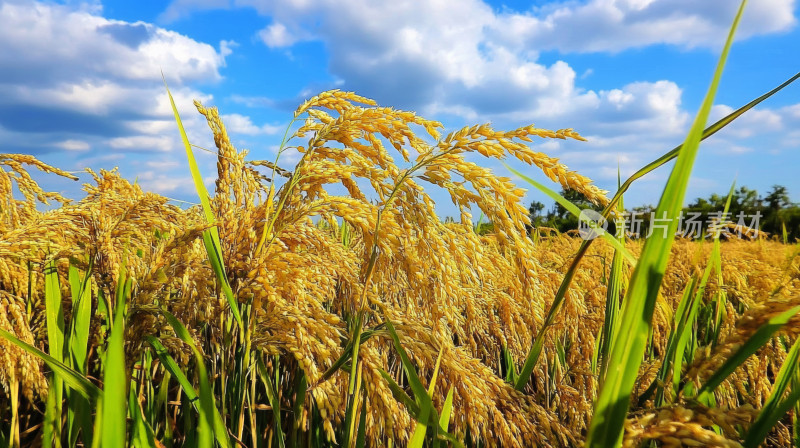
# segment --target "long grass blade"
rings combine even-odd
[[[726,360],[718,370],[714,372],[698,391],[697,395],[699,400],[703,399],[705,395],[710,394],[739,366],[750,356],[770,340],[769,339],[793,317],[800,311],[800,306],[796,306],[770,319],[755,332],[730,356]]]
[[[747,432],[743,445],[747,448],[756,448],[765,440],[770,430],[797,402],[800,397],[800,391],[793,387],[789,396],[783,398],[786,390],[800,371],[800,339],[793,344],[776,377],[772,391],[756,419]]]
[[[608,218],[624,194],[636,180],[666,164],[677,157],[685,144],[681,144],[645,166],[626,179],[601,213],[603,217]],[[701,138],[702,141],[713,135],[745,113],[800,78],[800,71],[778,86],[724,117],[703,131]],[[561,306],[579,265],[595,239],[584,240],[574,256],[568,268],[551,305],[548,315],[554,315]],[[526,359],[525,365],[531,365],[528,369],[532,373],[541,350],[542,349],[533,345]],[[515,382],[516,388],[520,391],[530,378],[529,374],[525,380]]]
[[[172,357],[168,353],[166,349],[156,337],[146,334],[145,339],[151,346],[164,367],[170,375],[174,377],[182,387],[183,392],[187,397],[193,404],[198,398],[197,392],[189,380]]]
[[[4,329],[0,329],[0,336],[27,352],[39,358],[44,362],[63,380],[65,385],[71,388],[93,402],[102,396],[102,391],[85,377],[71,368],[35,347],[20,340],[15,336]]]
[[[75,264],[70,263],[69,272],[69,281],[71,290],[73,307],[68,340],[71,365],[74,369],[83,375],[87,375],[87,359],[91,318],[91,273],[93,266],[93,258],[90,258],[89,267],[82,279]],[[92,442],[91,407],[87,399],[75,393],[71,389],[67,389],[69,446],[76,446],[78,434],[82,432],[84,445],[91,446]]]
[[[391,322],[387,320],[386,326],[396,351],[400,357],[403,368],[412,390],[414,392],[415,400],[421,410],[416,416],[417,423],[427,427],[431,420],[437,429],[439,418],[428,393],[419,378],[413,365],[401,344],[398,335]],[[425,431],[420,430],[418,425],[408,447],[421,447],[425,439]]]
[[[621,252],[615,249],[613,255],[608,277],[607,284],[606,299],[604,321],[602,329],[602,336],[599,346],[599,353],[594,353],[593,366],[596,365],[597,358],[600,357],[600,372],[599,376],[601,385],[607,369],[608,357],[610,352],[612,343],[615,339],[618,328],[619,322],[618,316],[620,308],[622,285],[623,281],[622,276],[623,261]],[[622,216],[623,206],[623,201],[620,197],[618,208],[620,218],[615,221],[615,225],[617,230],[617,239],[621,245],[625,245],[625,222]]]
[[[656,211],[656,216],[668,218],[666,235],[651,235],[646,241],[630,282],[624,301],[620,319],[619,338],[614,341],[609,359],[609,369],[595,404],[595,412],[591,422],[587,438],[587,447],[615,447],[621,444],[624,424],[630,402],[631,394],[647,344],[652,323],[653,312],[677,227],[677,218],[681,210],[689,179],[702,136],[704,125],[711,110],[719,81],[739,22],[746,4],[744,0],[739,8],[706,96],[676,162]]]
[[[439,423],[441,432],[448,432],[448,429],[452,413],[453,401],[453,387],[451,387],[448,392],[441,413]]]
[[[256,362],[259,376],[266,389],[269,401],[272,408],[273,422],[273,432],[277,446],[281,448],[285,447],[285,441],[283,432],[281,426],[280,407],[280,403],[278,399],[278,394],[274,384],[263,362],[259,357]]]
[[[55,262],[51,260],[45,268],[45,290],[46,324],[48,340],[48,350],[51,356],[61,362],[65,362],[64,354],[65,340],[65,324],[58,272]],[[61,422],[63,395],[63,383],[59,375],[53,375],[49,388],[44,425],[45,433],[43,442],[47,446],[61,447]]]
[[[525,362],[518,375],[515,387],[518,390],[522,390],[529,381],[541,353],[546,333],[554,321],[557,314],[566,296],[565,294],[557,294],[556,299],[551,306],[545,319],[538,331],[533,341],[531,348],[527,354]],[[507,169],[549,196],[560,204],[576,217],[581,216],[581,211],[573,204],[568,201],[560,195],[538,182],[526,176],[507,165],[505,165]],[[635,259],[619,240],[602,229],[595,229],[600,236],[610,243],[629,263],[634,264],[636,263]],[[569,276],[574,275],[574,271],[570,270],[567,274]]]
[[[116,297],[114,323],[108,342],[104,367],[104,381],[102,415],[101,443],[103,447],[124,447],[127,440],[127,405],[129,377],[126,369],[124,345],[126,312],[126,304],[131,293],[132,279],[128,279],[123,256],[123,261],[118,278],[116,290]]]
[[[161,311],[179,338],[190,347],[194,355],[199,379],[199,397],[200,405],[198,409],[200,416],[197,429],[198,435],[198,446],[203,448],[212,446],[212,435],[222,448],[230,448],[230,442],[224,422],[216,406],[214,397],[209,380],[204,358],[196,346],[190,334],[179,320],[174,315],[163,309]]]
[[[244,326],[239,307],[228,282],[220,249],[221,247],[219,233],[217,226],[213,226],[203,233],[204,242],[210,262],[234,317],[240,328],[244,331]],[[217,222],[210,204],[209,194],[203,183],[203,179],[193,154],[192,148],[173,98],[164,77],[164,82],[173,112],[187,156],[188,162],[195,187],[201,202],[206,220],[210,225]]]
[[[381,369],[379,369],[379,373],[387,383],[394,398],[401,403],[405,405],[411,415],[419,415],[420,411],[420,407],[403,389],[388,373]]]

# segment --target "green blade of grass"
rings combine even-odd
[[[551,189],[516,170],[508,165],[503,163],[507,169],[544,193],[564,207],[578,219],[581,215],[581,210],[562,196]],[[630,252],[612,235],[598,227],[595,229],[603,239],[622,254],[628,262],[632,265],[636,264],[636,260]]]
[[[601,342],[598,349],[593,354],[593,369],[597,362],[597,358],[600,358],[600,372],[599,377],[601,385],[607,369],[608,356],[613,342],[617,333],[619,321],[618,317],[621,299],[623,262],[621,252],[615,249],[608,278],[607,285],[605,311]],[[623,247],[625,243],[625,221],[622,217],[623,207],[623,199],[620,197],[618,208],[620,219],[615,220],[615,226],[617,230],[617,239]],[[618,172],[618,183],[619,181],[619,170]]]
[[[64,355],[65,339],[65,324],[58,272],[54,261],[50,261],[45,268],[45,290],[46,324],[48,343],[48,350],[51,356],[60,362],[65,363]],[[46,406],[44,426],[45,432],[43,439],[45,446],[61,447],[61,424],[63,393],[63,384],[60,375],[54,374],[51,379]]]
[[[410,447],[422,447],[426,435],[429,413],[422,411],[419,416],[416,427],[409,444]],[[439,351],[430,383],[427,392],[428,396],[432,398],[434,392],[439,369],[443,353],[444,345],[442,345]],[[438,440],[433,443],[437,444]]]
[[[720,247],[719,243],[720,233],[716,232],[714,236],[714,245],[710,259],[705,269],[693,299],[688,309],[688,314],[682,322],[682,328],[679,328],[677,334],[677,346],[673,363],[673,377],[672,381],[674,390],[678,391],[680,379],[682,362],[686,353],[686,348],[690,337],[694,335],[694,327],[696,323],[699,306],[702,300],[711,271],[712,267],[720,260]],[[723,216],[727,215],[735,189],[735,181],[731,186],[723,211]],[[721,265],[717,271],[721,272]],[[661,404],[657,402],[657,406]]]
[[[430,417],[430,407],[423,407],[419,415],[415,417],[417,420],[416,426],[408,445],[409,448],[422,448],[424,444],[427,431],[427,424]]]
[[[747,448],[756,448],[764,441],[772,428],[800,398],[800,391],[792,385],[792,390],[789,396],[783,399],[786,390],[800,371],[800,339],[794,343],[782,365],[774,383],[772,391],[756,419],[750,427],[745,437],[743,445]]]
[[[145,448],[156,448],[155,437],[152,429],[143,418],[141,406],[136,396],[133,388],[131,388],[128,400],[129,413],[133,420],[132,425],[131,446]]]
[[[748,103],[714,123],[703,131],[701,141],[713,135],[731,123],[745,113],[800,78],[800,71],[773,89]],[[621,186],[618,191],[610,201],[602,215],[607,217],[623,193],[627,191],[634,182],[642,177],[676,158],[685,144],[685,143],[674,148],[657,159],[644,166],[628,178]]]
[[[127,277],[124,257],[120,270],[116,290],[116,297],[114,323],[107,345],[106,357],[104,365],[104,381],[102,415],[101,443],[103,447],[124,447],[127,440],[127,402],[129,377],[126,370],[125,355],[125,335],[126,303],[131,294],[132,280]]]
[[[87,358],[91,317],[91,273],[93,266],[93,258],[90,258],[88,269],[82,279],[76,266],[71,261],[69,269],[69,281],[71,289],[73,307],[69,335],[69,355],[72,367],[83,375],[87,375]],[[78,433],[82,433],[84,445],[91,446],[92,442],[91,409],[89,400],[67,389],[68,415],[68,429],[70,446],[76,446]]]
[[[669,162],[677,157],[684,146],[681,144],[645,166],[629,177],[619,188],[617,192],[600,215],[608,218],[619,200],[635,181]],[[731,123],[746,112],[775,94],[800,78],[800,71],[781,84],[721,119],[703,131],[701,140],[708,138]],[[594,240],[583,241],[566,272],[553,301],[548,315],[554,315],[562,303],[570,286],[578,267]],[[538,357],[541,349],[533,346],[526,359],[525,365],[532,362],[531,373]],[[515,387],[521,389],[526,384],[518,381]]]
[[[699,400],[703,399],[705,395],[711,394],[728,376],[750,356],[770,340],[769,339],[793,317],[800,311],[800,306],[796,306],[770,319],[755,332],[730,356],[726,360],[709,378],[699,390],[697,395]]]
[[[361,410],[359,416],[359,421],[355,446],[357,448],[365,448],[366,444],[366,425],[367,411],[366,407],[367,403],[367,393],[362,394],[362,399]]]
[[[704,125],[711,110],[719,81],[739,22],[746,4],[744,0],[740,6],[724,47],[708,91],[676,162],[656,211],[656,216],[664,216],[669,220],[665,236],[651,235],[646,241],[630,282],[625,298],[620,318],[619,337],[612,346],[605,380],[595,403],[595,411],[588,431],[586,447],[615,447],[621,445],[624,423],[627,416],[632,391],[646,347],[652,324],[653,312],[677,227],[676,218],[681,210],[690,175],[702,136]]]
[[[298,433],[303,420],[302,415],[308,386],[307,382],[307,378],[303,370],[298,370],[295,382],[295,398],[293,404],[293,420],[291,426],[291,431],[289,441],[289,446],[293,447],[298,445]]]
[[[420,423],[426,428],[432,421],[434,428],[438,428],[438,423],[439,417],[434,407],[428,392],[423,385],[418,376],[414,366],[401,344],[398,335],[391,322],[387,319],[386,326],[393,343],[394,347],[400,358],[405,373],[414,394],[416,403],[419,405],[420,411],[415,417],[418,425],[408,447],[421,447],[424,442],[425,432],[427,431],[420,430]],[[422,432],[421,437],[418,433]]]
[[[168,353],[166,349],[156,337],[146,334],[145,339],[151,346],[167,372],[176,379],[181,386],[184,394],[186,395],[188,400],[194,403],[198,399],[198,395],[196,391],[189,380],[172,357]]]
[[[351,338],[346,345],[341,355],[323,374],[317,382],[316,386],[328,380],[343,366],[351,359],[354,351],[354,342]],[[362,344],[375,335],[384,333],[381,330],[386,324],[380,324],[369,330],[364,330],[361,334],[359,339]]]
[[[656,390],[655,402],[655,406],[658,407],[664,403],[664,390],[667,384],[667,378],[674,367],[680,369],[681,364],[676,362],[677,358],[675,354],[678,350],[678,342],[688,319],[689,311],[692,307],[693,294],[697,285],[697,277],[693,275],[685,288],[675,313],[671,330],[667,340],[667,345],[663,356],[663,360],[656,377],[648,391],[652,390]],[[640,400],[645,396],[651,395],[645,392]]]
[[[559,291],[545,319],[537,333],[523,365],[517,377],[515,388],[521,391],[529,381],[541,353],[546,333],[554,321],[557,314],[566,296]],[[526,176],[504,163],[507,169],[549,196],[564,207],[576,217],[580,216],[581,212],[577,207],[557,193],[540,183]],[[613,247],[621,253],[629,263],[634,264],[636,263],[635,259],[625,247],[614,237],[598,228],[600,236],[610,243]],[[574,275],[574,272],[568,271],[567,275]]]
[[[419,405],[406,393],[388,373],[381,369],[379,369],[379,373],[387,383],[394,398],[398,401],[405,405],[411,415],[419,415],[420,411]]]
[[[281,427],[280,404],[275,386],[260,356],[256,361],[259,376],[266,389],[269,401],[272,408],[273,422],[273,432],[278,448],[284,448],[285,446],[284,435]]]
[[[800,448],[800,401],[796,401],[794,408],[794,411],[792,415],[792,436],[793,446],[796,448]],[[791,385],[793,391],[800,391],[800,370],[799,368],[792,378]]]
[[[453,399],[453,387],[451,387],[448,392],[441,413],[439,423],[440,430],[443,432],[448,432],[448,429],[452,413]]]
[[[194,355],[199,379],[199,397],[200,405],[197,410],[200,415],[198,426],[198,446],[203,448],[212,446],[212,434],[222,448],[230,448],[230,442],[225,424],[216,406],[214,397],[209,380],[204,358],[196,346],[190,334],[183,324],[173,315],[163,309],[161,311],[179,338],[190,347]]]
[[[42,432],[42,444],[43,448],[61,447],[60,432],[60,428],[61,416],[59,412],[60,406],[56,403],[57,397],[57,392],[61,385],[53,377],[48,386],[48,392],[45,404],[45,411]]]
[[[102,391],[85,377],[76,371],[35,347],[20,340],[4,329],[0,329],[0,336],[27,352],[39,358],[49,366],[63,381],[66,386],[76,391],[88,399],[93,402],[101,397]]]
[[[213,226],[203,233],[204,242],[208,256],[220,285],[235,319],[240,328],[244,331],[244,326],[239,307],[228,282],[220,250],[221,246],[219,232],[216,226]],[[181,138],[184,145],[193,181],[204,211],[206,220],[210,225],[217,222],[210,204],[209,194],[204,184],[189,141],[173,98],[162,72],[162,76]]]

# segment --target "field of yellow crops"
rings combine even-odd
[[[476,124],[441,136],[442,125],[412,113],[383,107],[353,93],[329,90],[308,100],[295,111],[276,161],[260,160],[234,148],[216,109],[195,104],[208,123],[216,143],[217,178],[213,194],[208,193],[171,95],[167,89],[200,203],[185,209],[108,171],[96,172],[77,203],[41,189],[29,171],[77,179],[28,155],[0,154],[0,447],[384,447],[477,447],[800,446],[800,246],[785,240],[723,241],[712,232],[705,241],[676,240],[677,223],[700,142],[800,76],[796,76],[705,129],[743,1],[706,97],[684,143],[636,172],[610,199],[588,179],[527,144],[544,138],[583,139],[572,129],[552,131],[530,125],[506,132]],[[602,208],[601,219],[624,216],[622,196],[636,179],[675,160],[655,213],[666,218],[666,231],[641,241],[603,233],[594,241],[533,231],[521,187],[484,166],[513,157],[531,169],[513,172],[578,216],[578,208],[534,179],[545,177]],[[461,212],[460,222],[438,217],[430,190],[443,190]],[[284,152],[297,151],[300,160],[290,171],[279,167]],[[474,222],[473,212],[492,224],[488,232]]]
[[[480,446],[580,446],[586,441],[602,381],[617,367],[606,364],[611,348],[601,349],[610,307],[619,308],[633,270],[605,240],[590,246],[576,270],[569,268],[584,241],[575,237],[531,234],[522,189],[465,156],[515,157],[540,169],[545,175],[603,205],[609,201],[589,180],[525,145],[533,138],[581,138],[571,130],[549,131],[530,126],[504,133],[479,125],[439,136],[440,125],[410,113],[380,107],[354,94],[332,91],[305,102],[294,115],[304,121],[292,140],[303,159],[291,173],[234,149],[216,110],[202,107],[218,146],[218,177],[213,197],[185,210],[107,170],[96,174],[78,203],[41,190],[26,171],[32,168],[68,178],[72,175],[22,155],[0,155],[0,249],[0,384],[0,430],[3,446],[334,446],[398,446],[430,444]],[[699,242],[678,239],[672,247],[624,425],[625,447],[656,439],[666,446],[741,446],[782,378],[795,374],[779,375],[800,328],[800,265],[797,246],[773,241]],[[462,223],[443,222],[425,190],[443,187],[463,210]],[[766,338],[706,396],[695,396],[697,389],[761,334]],[[789,446],[796,435],[796,411],[786,408],[766,438],[770,446]],[[479,209],[495,225],[489,234],[476,233],[469,211]],[[677,343],[681,321],[688,330],[665,378],[657,375]],[[543,347],[528,378],[519,379],[535,339]],[[561,305],[553,306],[566,272],[575,275]],[[642,242],[624,243],[633,258],[640,257]],[[62,205],[43,213],[36,205],[47,200]],[[327,192],[330,185],[343,185],[344,196]]]

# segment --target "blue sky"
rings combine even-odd
[[[499,130],[534,123],[542,128],[576,128],[589,142],[541,141],[533,145],[595,181],[602,188],[614,190],[618,163],[625,176],[680,143],[703,96],[738,2],[727,0],[602,0],[562,1],[398,0],[391,2],[360,0],[216,0],[53,2],[0,0],[0,137],[4,152],[26,152],[67,170],[120,168],[123,175],[160,194],[192,201],[195,197],[184,154],[165,96],[160,71],[165,73],[193,143],[213,148],[210,131],[192,106],[192,98],[219,108],[236,147],[250,149],[250,158],[271,160],[294,108],[304,99],[331,87],[350,90],[375,99],[382,105],[411,110],[443,122],[448,130],[489,121]],[[800,199],[800,83],[788,88],[702,145],[687,199],[727,190],[733,180],[764,193],[775,183],[787,186],[794,200]],[[800,71],[798,7],[794,0],[750,1],[721,86],[712,118],[716,120]],[[669,170],[663,168],[634,184],[625,204],[655,203]],[[79,197],[79,184],[38,176],[45,187]],[[213,154],[196,154],[210,183],[216,173]],[[445,195],[433,193],[443,215],[456,214]],[[494,161],[489,165],[502,175],[509,173]],[[542,179],[534,169],[525,170]]]

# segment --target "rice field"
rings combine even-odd
[[[207,192],[176,110],[176,125],[183,139],[200,203],[188,208],[141,188],[113,171],[92,172],[83,199],[72,201],[41,189],[30,173],[75,178],[28,155],[0,154],[0,209],[0,447],[205,447],[413,447],[800,446],[800,343],[800,244],[776,240],[675,240],[675,221],[663,236],[639,240],[607,234],[595,240],[532,231],[521,182],[526,180],[561,202],[565,200],[534,180],[545,177],[603,207],[605,218],[622,215],[623,193],[638,177],[676,160],[656,213],[678,216],[699,142],[797,78],[800,74],[706,129],[706,121],[732,34],[704,103],[685,142],[634,175],[611,197],[588,179],[527,144],[544,139],[583,139],[574,129],[546,130],[531,125],[504,132],[480,124],[442,135],[443,124],[381,105],[351,92],[325,91],[298,106],[280,149],[300,153],[300,162],[291,170],[281,168],[281,160],[259,160],[233,146],[217,110],[195,102],[216,140],[217,176],[213,194]],[[485,168],[489,161],[515,158],[531,167],[516,181]],[[429,191],[445,190],[462,213],[459,222],[439,217]],[[493,225],[490,232],[478,232],[476,212]]]

